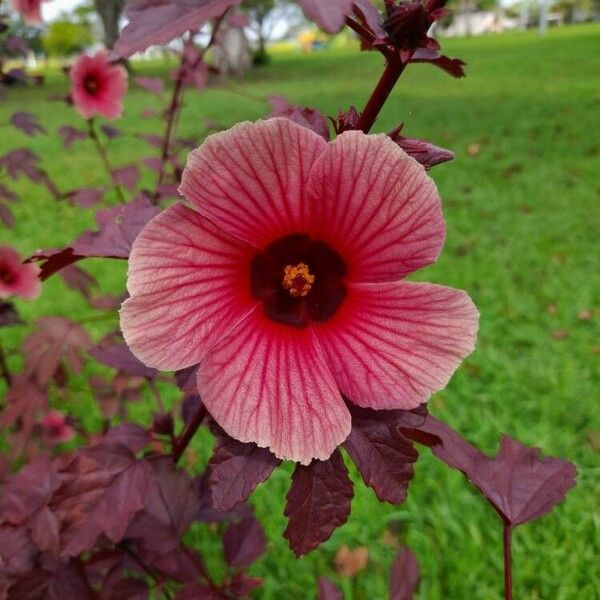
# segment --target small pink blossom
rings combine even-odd
[[[12,0],[13,8],[22,15],[23,19],[30,25],[37,25],[42,22],[41,7],[42,0]]]
[[[62,412],[55,410],[50,410],[44,417],[42,421],[42,430],[43,436],[46,442],[52,444],[67,442],[73,439],[75,435],[75,432],[73,428],[69,423],[68,418]]]
[[[41,291],[41,283],[38,277],[40,270],[38,266],[34,264],[23,264],[17,251],[10,247],[0,246],[0,299],[4,299],[13,295],[20,296],[25,299],[30,300],[37,298]]]
[[[97,114],[110,119],[115,119],[121,117],[123,110],[123,99],[127,89],[127,71],[120,65],[113,65],[108,60],[108,55],[106,51],[99,51],[93,56],[81,54],[71,69],[70,75],[71,79],[71,96],[77,110],[84,118],[88,119]]]
[[[121,327],[132,352],[148,365],[165,370],[181,369],[199,363],[197,384],[204,403],[217,422],[231,437],[270,448],[277,456],[307,464],[314,458],[326,460],[351,430],[351,417],[345,401],[375,409],[413,409],[444,387],[464,357],[474,349],[479,313],[465,292],[432,284],[403,281],[403,277],[437,260],[446,234],[438,192],[423,168],[385,135],[366,135],[358,131],[345,132],[329,143],[317,134],[286,119],[275,118],[255,124],[245,122],[212,137],[190,155],[179,191],[192,205],[175,204],[154,218],[137,237],[130,256],[128,279],[129,298],[121,308]]]

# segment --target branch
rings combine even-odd
[[[505,585],[504,596],[505,600],[512,600],[512,554],[511,550],[512,534],[512,528],[510,524],[503,520],[503,539],[504,561],[504,587]]]
[[[178,121],[178,117],[182,107],[184,91],[185,91],[184,80],[184,69],[186,58],[185,51],[181,57],[179,68],[178,76],[174,86],[171,101],[167,110],[168,118],[166,129],[161,148],[161,166],[153,199],[156,202],[159,196],[159,189],[164,180],[166,165],[170,155],[173,135],[176,129]],[[204,57],[209,49],[215,42],[218,31],[228,11],[225,11],[215,22],[209,41],[200,54],[197,60],[190,65],[192,69],[196,68],[199,63]],[[192,43],[193,38],[193,34],[190,30],[188,39],[186,43]]]
[[[0,374],[5,381],[8,387],[10,387],[12,383],[12,376],[8,368],[5,352],[0,341]]]
[[[94,118],[87,119],[88,127],[88,136],[94,143],[104,167],[121,202],[126,202],[125,196],[119,184],[115,182],[112,171],[113,171],[106,150],[102,144],[96,131]]]
[[[186,425],[180,435],[175,441],[173,445],[173,459],[175,463],[177,463],[202,423],[207,414],[207,410],[203,404],[201,404],[197,411]]]
[[[380,112],[409,61],[402,62],[397,56],[392,56],[387,59],[386,67],[378,83],[361,114],[357,128],[365,133],[369,132],[376,120]]]

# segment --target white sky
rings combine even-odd
[[[78,5],[82,4],[82,0],[52,0],[42,3],[42,12],[44,20],[45,21],[51,20],[57,17],[61,12],[66,11],[68,12]]]

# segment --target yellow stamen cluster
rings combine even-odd
[[[316,278],[311,273],[308,266],[302,262],[295,266],[287,265],[284,269],[284,275],[282,283],[283,287],[288,290],[291,296],[296,297],[304,297],[309,293]]]

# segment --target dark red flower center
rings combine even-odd
[[[304,234],[293,234],[277,240],[255,256],[251,263],[251,278],[252,296],[263,303],[265,313],[274,321],[292,326],[301,327],[307,326],[311,321],[322,322],[333,316],[346,296],[346,287],[344,281],[346,266],[341,256],[325,243],[311,238]]]
[[[84,82],[84,87],[87,92],[92,95],[96,94],[99,88],[99,80],[95,74],[90,74],[85,77]]]
[[[0,263],[0,281],[8,285],[13,284],[16,279],[16,275],[13,270],[4,265]]]

